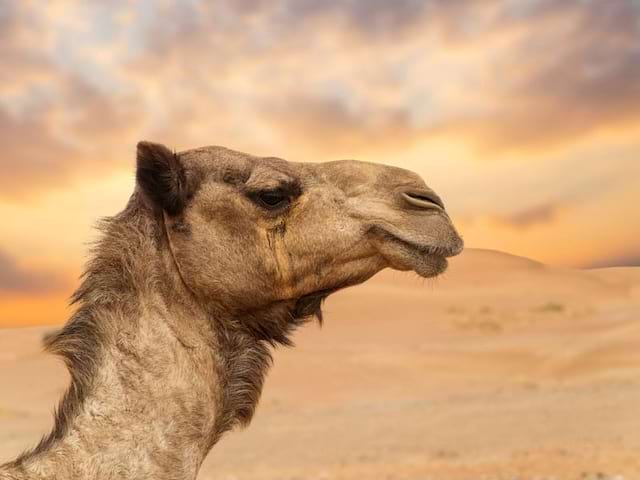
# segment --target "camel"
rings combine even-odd
[[[250,423],[271,361],[271,347],[291,344],[291,332],[314,317],[322,321],[321,304],[329,294],[362,283],[384,268],[412,270],[422,277],[434,277],[447,269],[447,257],[459,254],[464,246],[439,198],[416,173],[399,168],[351,160],[316,163],[295,163],[272,157],[258,157],[217,146],[204,147],[176,153],[159,144],[141,141],[137,146],[136,186],[124,211],[100,223],[101,239],[96,243],[79,287],[71,299],[77,310],[61,330],[44,341],[47,350],[64,358],[72,380],[56,411],[53,430],[32,449],[0,467],[1,480],[48,479],[194,479],[205,456],[227,430]]]

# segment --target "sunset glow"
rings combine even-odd
[[[233,0],[214,2],[88,1],[56,0],[41,2],[16,0],[1,3],[0,140],[4,150],[0,163],[0,325],[61,322],[66,316],[65,302],[79,275],[96,218],[121,211],[133,189],[134,144],[141,138],[160,142],[178,150],[213,144],[261,155],[272,155],[299,162],[350,158],[390,164],[417,171],[443,197],[468,246],[501,250],[553,264],[580,267],[640,264],[640,4],[633,0],[556,2],[540,0],[395,1]]]

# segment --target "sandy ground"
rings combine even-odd
[[[226,480],[272,479],[551,480],[640,479],[640,267],[585,271],[551,268],[526,259],[491,251],[469,250],[455,260],[446,276],[427,282],[408,274],[387,271],[366,284],[335,295],[326,302],[324,327],[308,326],[296,336],[297,348],[278,350],[255,421],[248,429],[227,435],[206,460],[199,478]],[[50,427],[52,406],[65,387],[66,375],[59,362],[40,353],[39,342],[45,327],[0,330],[0,460],[8,459],[36,441]]]

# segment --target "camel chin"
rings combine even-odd
[[[433,253],[431,247],[425,246],[416,246],[399,239],[393,239],[380,248],[380,252],[389,262],[390,268],[402,271],[413,271],[420,276],[426,278],[430,278],[435,277],[445,272],[448,266],[448,261],[445,255],[438,253]]]
[[[422,277],[427,278],[435,277],[445,272],[448,267],[448,260],[444,257],[436,255],[424,254],[414,255],[412,269],[415,273]]]
[[[402,271],[413,271],[420,276],[426,278],[435,277],[445,272],[448,267],[448,262],[447,258],[458,255],[464,248],[463,241],[454,230],[447,216],[438,214],[436,218],[431,220],[431,223],[437,223],[440,228],[436,229],[439,234],[426,240],[422,235],[412,235],[411,233],[397,232],[387,228],[375,227],[370,230],[374,234],[376,246],[379,252],[387,261],[390,268]]]

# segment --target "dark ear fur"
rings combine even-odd
[[[188,193],[187,188],[187,180],[185,170],[177,154],[171,151],[163,145],[145,141],[137,143],[137,160],[136,181],[145,195],[149,199],[157,206],[171,215],[177,215],[181,213],[186,205]]]

